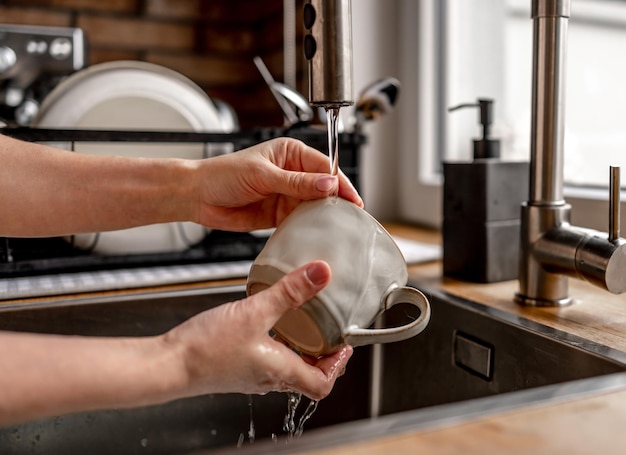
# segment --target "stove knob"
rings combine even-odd
[[[71,56],[72,52],[72,43],[69,39],[65,38],[55,38],[51,43],[49,52],[52,57],[58,60],[62,60],[66,59]]]
[[[39,111],[39,103],[32,99],[25,99],[15,110],[15,119],[18,125],[23,126],[29,126],[35,118]]]
[[[16,54],[12,48],[5,46],[0,46],[0,74],[6,72],[12,68],[15,64],[17,60]]]

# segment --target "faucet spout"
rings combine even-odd
[[[572,302],[568,292],[568,277],[583,279],[614,293],[626,292],[626,240],[620,238],[614,223],[619,217],[619,198],[612,197],[610,215],[611,234],[607,234],[570,225],[571,207],[563,198],[564,124],[565,61],[567,42],[567,28],[570,11],[570,0],[532,0],[533,35],[533,56],[530,184],[528,201],[522,204],[521,215],[521,245],[519,273],[519,290],[514,299],[522,305],[548,306],[566,305]],[[619,182],[611,178],[612,196],[619,193]]]
[[[304,50],[305,56],[308,61],[309,81],[309,101],[311,105],[326,108],[338,108],[354,104],[353,81],[351,0],[309,0],[304,6],[304,17],[305,27],[308,31],[304,40]]]

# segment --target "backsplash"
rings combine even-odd
[[[283,0],[277,0],[53,0],[0,0],[0,23],[81,27],[87,35],[89,64],[118,60],[141,60],[162,65],[180,72],[196,82],[212,97],[229,103],[237,112],[242,127],[267,126],[278,126],[282,124],[282,113],[251,59],[256,55],[261,56],[276,79],[283,81]],[[306,82],[303,78],[303,61],[297,59],[298,91],[305,94]],[[301,49],[302,24],[296,19],[298,55],[302,55]],[[303,0],[297,0],[297,12],[301,12]]]

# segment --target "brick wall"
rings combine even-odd
[[[282,114],[251,59],[256,55],[260,55],[276,79],[282,81],[283,35],[283,0],[34,0],[0,0],[0,22],[5,23],[80,27],[87,33],[90,64],[123,59],[142,60],[162,65],[178,71],[195,81],[212,97],[226,101],[233,106],[243,127],[282,125]],[[302,62],[298,61],[298,88],[303,94]],[[298,36],[302,34],[301,20],[297,20]],[[303,7],[298,0],[298,11]]]

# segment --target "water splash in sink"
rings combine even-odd
[[[288,399],[287,408],[287,413],[284,420],[283,429],[288,435],[290,440],[293,436],[296,430],[295,421],[295,416],[297,408],[301,400],[302,394],[293,392],[288,392],[287,395]]]
[[[288,406],[287,413],[284,420],[283,429],[288,434],[288,440],[300,437],[304,430],[304,425],[311,417],[317,408],[319,401],[314,400],[310,400],[309,404],[300,418],[297,425],[295,424],[296,418],[296,411],[301,401],[302,394],[294,392],[287,392],[288,400]]]
[[[256,433],[255,430],[253,412],[253,400],[252,395],[248,395],[249,420],[248,439],[250,444],[254,443]],[[245,437],[243,433],[241,433],[238,440],[237,445],[238,449],[242,447],[245,440]]]

